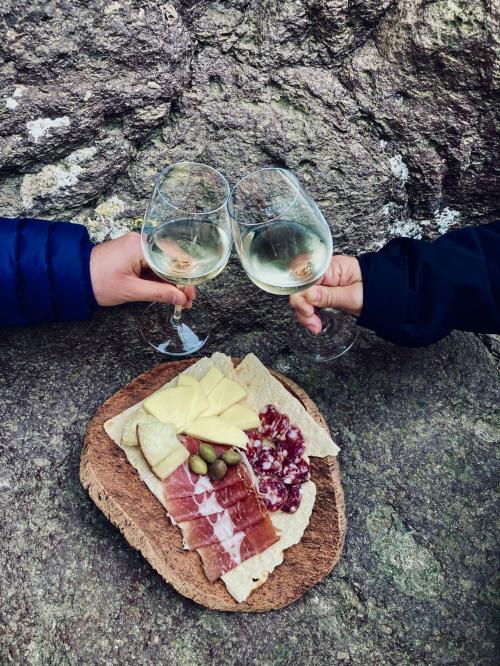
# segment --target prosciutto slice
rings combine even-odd
[[[207,491],[192,496],[166,500],[166,507],[171,519],[174,524],[192,520],[204,516],[219,513],[248,496],[251,492],[250,485],[242,480],[240,480],[231,485],[216,491]]]
[[[243,464],[229,467],[227,472],[223,479],[211,481],[207,475],[198,475],[191,472],[186,462],[163,481],[163,488],[165,500],[177,499],[220,490],[233,485],[238,482],[242,481],[246,482],[250,485],[251,481]]]
[[[192,455],[198,454],[199,447],[202,442],[195,438],[185,435],[180,438],[182,443],[188,450],[191,456]],[[226,451],[233,447],[219,444],[210,444],[214,449],[217,456],[219,456]]]
[[[262,521],[268,512],[257,498],[256,494],[252,493],[245,498],[219,513],[203,516],[191,521],[178,523],[184,538],[184,542],[189,550],[193,550],[230,539],[239,532]]]
[[[206,576],[210,581],[214,581],[247,559],[260,553],[280,539],[274,527],[268,513],[262,521],[237,533],[229,539],[198,549],[203,565]]]

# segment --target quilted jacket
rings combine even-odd
[[[96,305],[91,284],[89,262],[93,245],[84,226],[65,222],[50,222],[42,220],[0,218],[0,326],[22,326],[46,322],[88,319]]]

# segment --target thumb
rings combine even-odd
[[[186,305],[187,299],[183,292],[172,285],[151,280],[147,280],[138,278],[134,278],[131,282],[128,292],[129,300],[142,301],[151,301],[179,305]]]
[[[306,292],[307,298],[311,304],[318,308],[334,308],[342,310],[352,314],[359,315],[362,307],[362,283],[355,283],[351,285],[343,287],[332,287],[316,285]]]

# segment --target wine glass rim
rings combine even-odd
[[[204,216],[218,212],[226,206],[231,192],[231,188],[227,179],[220,171],[206,164],[188,160],[181,160],[165,166],[155,177],[155,189],[157,189],[159,195],[171,209],[192,216]],[[226,191],[226,195],[221,205],[216,208],[199,212],[193,212],[177,207],[163,194],[158,186],[160,178],[180,165],[191,165],[204,167],[204,168],[217,174],[223,182]]]
[[[230,194],[227,200],[228,208],[231,218],[235,220],[235,222],[239,222],[234,212],[233,199],[233,195],[236,189],[241,183],[249,178],[265,171],[280,171],[292,176],[292,183],[295,189],[295,196],[288,206],[282,210],[275,216],[263,222],[242,222],[247,226],[253,226],[266,225],[276,220],[281,218],[283,214],[287,212],[295,203],[299,195],[300,183],[296,175],[291,170],[281,167],[263,167],[247,174],[238,180],[231,190]]]

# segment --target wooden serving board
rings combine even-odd
[[[237,603],[227,591],[222,581],[209,582],[203,571],[200,557],[197,553],[183,550],[180,530],[171,524],[163,507],[140,479],[135,469],[129,464],[124,453],[105,433],[102,425],[109,419],[142,400],[198,360],[188,359],[159,365],[141,375],[111,397],[98,409],[87,431],[81,456],[80,479],[92,499],[112,523],[119,528],[131,546],[139,550],[157,572],[181,594],[211,609],[227,611],[262,612],[281,608],[293,602],[328,574],[339,560],[344,542],[346,523],[343,493],[340,480],[337,458],[311,458],[311,475],[317,487],[317,495],[310,522],[300,543],[284,551],[284,562],[274,570],[265,583],[253,592],[245,602]],[[304,391],[284,375],[271,370],[272,374],[300,401],[315,420],[326,428],[326,424],[317,407]]]

